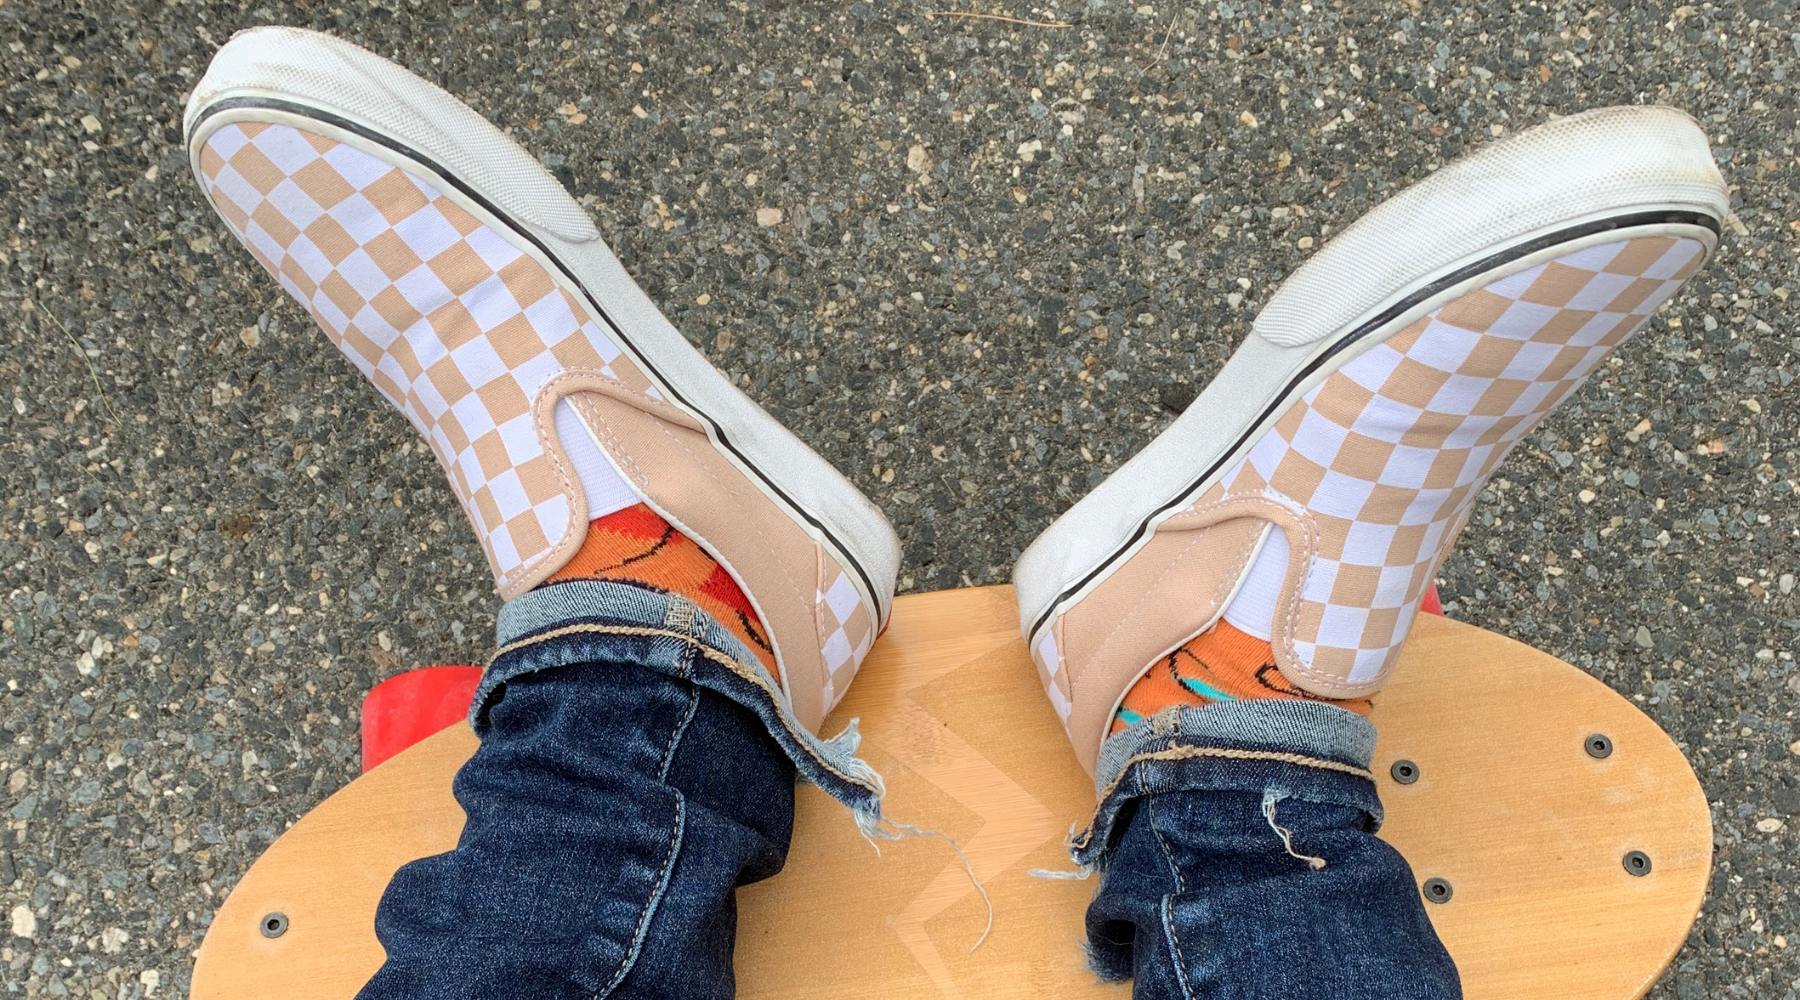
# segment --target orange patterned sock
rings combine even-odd
[[[1126,694],[1113,720],[1111,732],[1115,734],[1171,705],[1199,707],[1210,703],[1258,699],[1290,698],[1323,701],[1366,716],[1372,707],[1369,699],[1332,700],[1320,698],[1292,685],[1275,665],[1270,643],[1243,632],[1222,620],[1211,629],[1195,637],[1154,665]]]
[[[647,506],[641,503],[591,521],[583,544],[573,558],[546,581],[545,586],[579,580],[603,580],[629,583],[662,592],[678,593],[690,599],[740,639],[779,681],[779,671],[767,632],[752,604],[733,578],[715,559]]]

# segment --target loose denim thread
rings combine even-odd
[[[851,809],[860,834],[869,842],[879,858],[881,854],[879,840],[896,841],[910,837],[940,837],[951,845],[972,883],[983,899],[987,910],[987,920],[983,932],[969,950],[972,954],[990,935],[994,920],[994,908],[990,895],[978,877],[959,842],[953,837],[942,831],[899,822],[885,816],[881,807],[886,795],[884,779],[872,766],[855,754],[860,745],[859,719],[853,717],[836,737],[821,741],[824,746],[842,751],[842,759],[838,763],[850,780],[865,784],[873,791],[873,798]]]
[[[880,849],[874,837],[886,840],[898,840],[910,837],[940,837],[951,845],[970,880],[983,899],[987,912],[987,920],[983,932],[969,950],[971,954],[980,947],[990,933],[994,922],[994,907],[990,896],[984,885],[978,877],[959,842],[948,834],[940,830],[924,828],[883,818],[879,820],[880,826],[888,828],[875,830],[873,838],[865,828],[864,833],[879,857]]]
[[[818,741],[821,748],[830,752],[830,760],[819,760],[848,782],[862,787],[870,794],[866,800],[850,807],[859,832],[867,839],[885,822],[880,806],[886,795],[885,780],[869,763],[856,755],[861,742],[858,718],[852,718],[837,736]],[[802,770],[798,775],[800,780],[812,783]]]
[[[1061,871],[1038,868],[1028,870],[1027,874],[1031,877],[1046,880],[1087,880],[1091,878],[1095,870],[1090,866],[1083,865],[1072,871]]]
[[[1045,880],[1089,880],[1095,872],[1093,865],[1079,864],[1074,871],[1061,871],[1039,868],[1027,870],[1027,876]],[[1079,824],[1071,823],[1066,843],[1073,843],[1080,834]]]
[[[1281,840],[1288,855],[1299,860],[1305,861],[1312,870],[1322,870],[1328,866],[1324,858],[1297,853],[1292,844],[1292,834],[1290,830],[1279,825],[1276,819],[1276,807],[1278,802],[1288,797],[1286,793],[1272,788],[1265,792],[1262,807],[1262,812],[1268,824]]]

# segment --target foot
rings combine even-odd
[[[315,318],[328,337],[417,428],[443,463],[489,559],[501,596],[510,599],[552,579],[582,551],[592,523],[621,514],[624,533],[642,532],[645,513],[693,543],[742,593],[722,595],[723,608],[747,601],[791,708],[802,725],[815,730],[845,690],[890,608],[899,557],[898,541],[880,512],[826,462],[730,384],[673,328],[622,268],[580,206],[523,150],[454,97],[377,56],[325,35],[287,27],[242,32],[220,50],[187,106],[186,129],[192,163],[205,194],[246,247]],[[710,569],[684,563],[668,579],[711,580]]]
[[[1252,335],[1203,394],[1163,434],[1064,515],[1020,557],[1015,574],[1024,628],[1047,691],[1089,770],[1122,707],[1138,717],[1165,704],[1263,697],[1361,699],[1378,689],[1392,668],[1437,565],[1452,546],[1479,491],[1505,455],[1693,274],[1716,243],[1729,200],[1702,131],[1677,110],[1633,106],[1572,116],[1502,141],[1440,171],[1349,227],[1288,280],[1257,317]],[[1273,667],[1232,673],[1241,686],[1204,692],[1205,676],[1181,651],[1242,646],[1214,637],[1222,628],[1253,642],[1243,660]],[[1140,681],[1164,690],[1130,697]]]

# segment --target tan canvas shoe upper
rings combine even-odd
[[[1285,320],[1255,334],[1175,425],[1067,514],[1021,557],[1015,575],[1028,637],[1042,680],[1084,763],[1091,767],[1123,695],[1147,667],[1221,619],[1271,642],[1275,662],[1292,685],[1324,698],[1356,698],[1377,690],[1391,670],[1432,576],[1469,516],[1476,495],[1509,451],[1683,285],[1713,248],[1726,213],[1727,195],[1701,134],[1685,116],[1663,108],[1611,109],[1549,125],[1445,170],[1345,231],[1279,291],[1267,309]],[[1329,310],[1335,292],[1319,274],[1355,277],[1358,272],[1395,285],[1385,299],[1357,285],[1340,290],[1372,303],[1338,331],[1297,332],[1296,295]],[[1388,265],[1397,255],[1419,268],[1410,285]],[[1457,229],[1467,217],[1482,227],[1476,242]],[[1479,246],[1457,258],[1440,246]]]
[[[261,106],[228,100],[232,88],[215,83],[203,89],[225,103],[190,111],[195,169],[208,198],[254,256],[313,316],[330,339],[420,431],[442,463],[488,557],[503,598],[532,589],[564,564],[581,545],[589,519],[642,500],[712,553],[741,584],[770,629],[786,694],[801,725],[815,729],[845,690],[879,629],[899,552],[891,531],[854,488],[708,368],[704,385],[674,386],[645,361],[645,338],[680,336],[667,329],[630,330],[595,301],[591,287],[627,281],[621,270],[587,283],[548,251],[590,242],[557,243],[540,227],[501,215],[496,203],[423,165],[436,162],[389,135],[367,136],[326,112],[314,117],[292,111],[292,99]],[[298,31],[299,41],[341,59],[380,61],[340,42]],[[852,548],[875,554],[860,580],[841,554]],[[757,473],[750,451],[786,456],[772,474]],[[819,516],[801,497],[823,492],[837,508]],[[706,393],[731,418],[703,418]],[[644,305],[633,300],[612,307],[624,316]],[[727,434],[750,439],[752,447],[734,448]],[[699,359],[684,342],[656,349],[685,352]]]
[[[1270,639],[1278,668],[1298,687],[1326,698],[1363,697],[1378,689],[1392,669],[1434,571],[1456,540],[1478,493],[1504,456],[1700,267],[1708,247],[1700,239],[1652,236],[1596,243],[1548,262],[1507,273],[1425,315],[1338,369],[1295,402],[1237,463],[1186,508],[1161,522],[1145,546],[1054,622],[1034,652],[1074,735],[1105,731],[1124,691],[1148,666],[1224,616],[1242,630]],[[1114,697],[1077,697],[1085,686]]]

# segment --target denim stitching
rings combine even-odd
[[[1173,853],[1158,824],[1156,812],[1156,804],[1159,796],[1149,794],[1147,787],[1141,790],[1145,796],[1145,803],[1144,807],[1148,814],[1150,828],[1157,840],[1170,869],[1174,873],[1177,884],[1178,892],[1187,892],[1185,880],[1180,866],[1173,857]]]
[[[668,600],[665,614],[664,625],[677,630],[690,637],[699,638],[695,628],[698,606],[691,600],[680,594],[671,594]]]
[[[657,884],[634,932],[633,943],[608,986],[598,996],[604,996],[618,986],[633,965],[646,937],[649,923],[658,909],[669,880],[685,834],[685,796],[677,789],[670,788],[677,801],[674,828],[671,833],[671,850]],[[682,719],[672,731],[664,751],[659,769],[659,782],[665,783],[674,758],[697,707],[699,698],[699,690],[688,684],[688,708]],[[677,625],[691,625],[693,607],[690,602],[682,601],[670,605],[665,622]],[[683,651],[683,659],[678,668],[683,676],[689,673],[696,644],[691,644]]]
[[[489,667],[506,654],[553,639],[575,634],[605,634],[676,639],[700,647],[702,655],[721,664],[734,667],[740,666],[734,658],[701,642],[690,633],[660,627],[598,624],[594,623],[577,623],[556,628],[547,632],[515,641],[499,648],[489,659]]]
[[[659,771],[658,780],[666,784],[673,759],[674,753],[697,714],[698,705],[701,699],[699,688],[690,686],[688,709],[676,729],[674,741],[671,745],[670,752],[666,755]]]
[[[1188,978],[1185,962],[1173,917],[1172,904],[1173,896],[1165,895],[1162,900],[1162,920],[1165,937],[1169,944],[1174,978],[1179,985],[1186,1000],[1194,1000],[1194,994]]]
[[[683,845],[685,830],[685,797],[677,790],[675,817],[671,834],[671,847],[655,889],[647,902],[633,935],[632,943],[610,982],[594,995],[597,1000],[602,1000],[619,987],[634,965],[648,934],[649,923],[659,907],[672,875],[673,868]]]
[[[701,696],[699,686],[691,684],[687,684],[688,704],[686,712],[676,728],[659,770],[658,778],[659,782],[666,784],[675,754],[680,746],[691,723],[696,716]],[[682,668],[685,673],[690,666],[694,647],[690,646],[684,657]]]

